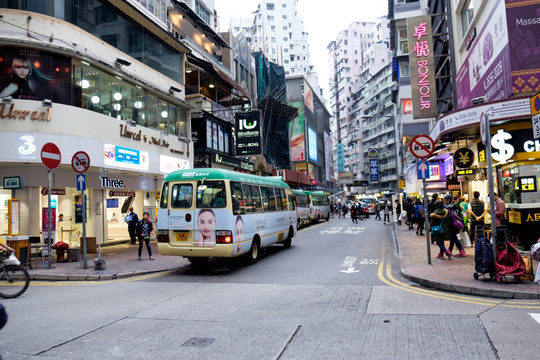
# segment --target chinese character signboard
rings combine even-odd
[[[472,98],[484,97],[486,102],[491,102],[509,97],[512,92],[512,85],[510,79],[510,50],[504,1],[498,0],[472,46],[456,77],[456,87],[458,107],[460,109],[472,106]],[[521,48],[521,44],[516,43],[516,51]]]
[[[373,182],[378,182],[379,180],[378,163],[378,159],[369,159],[370,175],[370,181]]]
[[[407,19],[407,28],[410,53],[410,72],[412,93],[413,111],[413,119],[436,117],[438,115],[437,104],[437,98],[435,81],[434,58],[432,40],[432,36],[431,17],[427,15]]]
[[[518,186],[519,191],[524,192],[535,192],[537,191],[536,186],[536,176],[528,176],[526,177],[519,177],[518,179],[519,183]]]
[[[235,115],[236,123],[235,127],[236,133],[236,156],[255,155],[261,154],[261,112],[257,109],[256,111],[244,112],[237,112]]]

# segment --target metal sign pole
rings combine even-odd
[[[492,237],[492,241],[494,260],[496,260],[496,244],[497,240],[496,219],[495,213],[494,194],[493,165],[492,167],[491,141],[490,126],[488,115],[486,114],[484,119],[485,123],[486,139],[486,153],[487,161],[488,183],[489,191],[490,207],[491,225]]]
[[[431,255],[430,242],[429,221],[427,207],[428,207],[427,196],[426,181],[425,176],[423,176],[422,182],[423,182],[424,205],[424,212],[425,216],[424,223],[425,221],[424,228],[426,238],[427,254],[428,264],[431,265]],[[422,172],[423,174],[424,175],[426,173]]]
[[[88,268],[87,263],[87,248],[86,227],[86,203],[85,192],[84,187],[81,191],[82,197],[82,219],[83,241],[83,268],[86,269]]]
[[[48,221],[47,219],[48,233],[48,246],[47,244],[48,252],[48,260],[47,269],[52,269],[52,262],[51,258],[52,246],[51,241],[52,243],[52,224],[51,220],[52,215],[51,204],[51,188],[52,176],[50,168],[48,171],[48,206],[47,213]]]

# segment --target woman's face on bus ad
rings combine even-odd
[[[214,215],[210,212],[206,211],[199,214],[198,223],[198,227],[200,232],[203,236],[205,238],[211,238],[215,229],[216,224]]]
[[[240,242],[243,241],[244,233],[244,224],[242,220],[238,220],[236,223],[236,242]]]

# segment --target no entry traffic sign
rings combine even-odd
[[[41,150],[41,159],[43,164],[49,169],[55,169],[60,164],[61,160],[61,154],[59,148],[53,143],[46,143]]]
[[[427,135],[416,135],[412,140],[410,144],[410,150],[413,155],[414,156],[421,159],[427,158],[433,154],[435,146],[433,139]]]
[[[74,171],[81,174],[84,173],[89,169],[90,165],[90,159],[88,154],[87,153],[83,151],[79,151],[74,154],[72,158],[72,162],[71,164]]]

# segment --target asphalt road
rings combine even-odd
[[[0,333],[0,353],[4,359],[469,359],[535,359],[540,351],[537,341],[540,325],[535,319],[540,310],[540,302],[477,298],[422,289],[407,282],[398,276],[398,265],[391,228],[372,218],[353,225],[349,219],[335,219],[302,230],[293,240],[293,247],[287,250],[277,246],[266,250],[257,264],[246,266],[237,261],[223,260],[212,261],[208,266],[131,279],[97,282],[34,283],[21,298],[3,301],[11,320]]]

